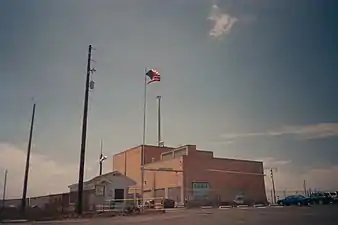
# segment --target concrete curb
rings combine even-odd
[[[167,212],[175,212],[187,210],[186,208],[168,208],[164,210]]]
[[[162,209],[156,209],[152,210],[147,210],[143,212],[135,214],[130,214],[123,212],[105,212],[89,214],[84,214],[80,216],[76,214],[75,213],[53,218],[43,218],[31,220],[27,219],[23,219],[11,220],[10,219],[4,220],[0,220],[0,224],[3,223],[17,223],[38,222],[62,221],[73,220],[85,219],[98,218],[107,218],[112,217],[127,216],[125,217],[132,216],[139,216],[153,214],[162,214],[166,212],[166,210]]]
[[[212,206],[202,206],[199,208],[204,209],[212,209],[214,207]]]
[[[17,220],[0,220],[0,223],[25,223],[29,221],[25,219],[19,219]]]
[[[249,205],[238,205],[237,208],[249,208]]]
[[[227,209],[234,208],[232,206],[219,206],[219,209]]]
[[[142,212],[139,214],[137,215],[141,215],[156,214],[161,214],[166,213],[166,210],[162,209],[156,209],[154,210],[149,210]]]

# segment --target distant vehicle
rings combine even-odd
[[[310,204],[310,198],[300,195],[293,195],[277,201],[277,204],[280,205],[288,206],[295,205],[302,206],[306,206]]]
[[[245,203],[244,198],[244,196],[242,195],[237,195],[235,199],[234,201],[233,199],[234,205],[243,205]]]
[[[331,197],[336,198],[338,198],[338,194],[336,190],[335,192],[330,192]]]
[[[334,192],[330,192],[330,196],[332,197],[333,201],[333,203],[338,203],[338,192],[336,191]]]
[[[333,198],[333,203],[338,204],[338,191],[334,191],[336,192],[330,192],[334,194],[332,196]]]
[[[163,207],[164,208],[175,208],[175,201],[171,199],[165,199],[162,201]]]
[[[144,207],[147,208],[155,208],[155,201],[153,200],[149,200],[144,202]]]
[[[333,199],[329,193],[328,193],[314,192],[316,193],[311,193],[309,197],[310,199],[311,204],[329,204],[333,203]]]

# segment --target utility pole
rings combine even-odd
[[[2,206],[4,210],[5,206],[6,195],[7,183],[7,179],[8,171],[6,168],[5,172],[4,179],[3,196],[2,200],[3,206]]]
[[[271,168],[270,171],[272,185],[273,191],[273,199],[274,203],[278,202],[276,200],[276,194],[275,187],[274,176],[273,171],[277,169],[275,168]]]
[[[306,184],[306,180],[303,181],[304,195],[307,196],[307,189]]]
[[[93,82],[90,82],[90,74],[95,71],[95,69],[91,69],[91,59],[92,47],[93,46],[89,45],[88,53],[87,68],[85,86],[84,107],[83,114],[82,131],[81,146],[80,161],[79,168],[78,189],[77,208],[77,212],[80,216],[82,214],[83,202],[83,186],[84,178],[85,158],[86,143],[87,135],[87,125],[88,109],[89,89],[94,87],[90,87],[90,84],[93,84]]]
[[[161,132],[161,96],[158,96],[156,97],[158,101],[158,146],[161,147],[162,147]]]
[[[30,161],[31,147],[32,143],[32,139],[34,124],[35,115],[36,103],[34,103],[33,106],[32,116],[31,121],[29,137],[28,147],[26,159],[25,172],[24,177],[23,192],[21,202],[21,210],[23,214],[25,213],[26,205],[27,188],[28,182],[29,169]]]

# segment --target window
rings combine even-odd
[[[104,196],[105,186],[103,185],[96,185],[95,188],[95,194],[98,196]]]
[[[193,182],[193,189],[209,189],[209,183],[207,182]]]

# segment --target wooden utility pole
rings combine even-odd
[[[89,93],[90,85],[90,73],[94,71],[91,68],[91,57],[92,47],[93,46],[89,45],[88,56],[87,65],[87,69],[85,85],[84,107],[83,112],[82,133],[81,144],[80,161],[79,168],[78,189],[77,208],[77,212],[80,216],[82,214],[83,202],[83,185],[84,179],[85,157],[86,144],[87,134],[87,128],[88,106]]]
[[[28,184],[29,168],[30,163],[30,159],[32,140],[33,132],[35,115],[36,103],[35,104],[34,102],[33,107],[31,122],[30,129],[28,146],[26,159],[25,172],[24,177],[23,192],[21,202],[21,210],[23,214],[25,213],[26,205],[27,188]]]
[[[273,191],[273,200],[275,205],[277,201],[276,200],[276,194],[275,187],[274,176],[273,171],[277,169],[274,168],[271,168],[270,171],[272,185]]]
[[[306,184],[306,180],[303,181],[304,195],[307,196],[308,195],[307,190]]]
[[[4,181],[3,191],[2,206],[4,210],[5,207],[6,196],[7,184],[7,179],[8,171],[7,169],[5,170]]]

